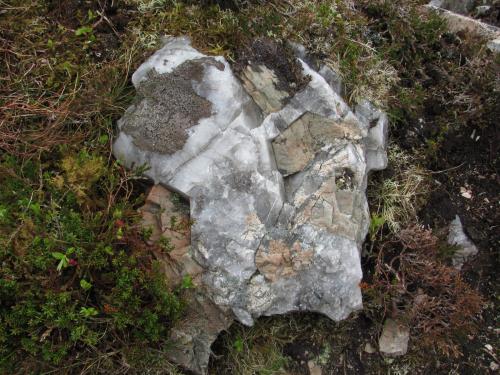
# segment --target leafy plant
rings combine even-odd
[[[93,30],[92,27],[88,26],[83,26],[75,30],[75,35],[78,36],[86,35],[91,34]]]
[[[93,316],[98,315],[98,311],[95,308],[91,307],[82,307],[80,311],[80,315],[81,313],[85,318],[89,318]]]
[[[60,272],[72,264],[72,265],[76,264],[74,260],[69,258],[69,256],[75,252],[75,248],[68,248],[65,253],[57,252],[53,252],[51,253],[52,257],[60,261],[58,263],[56,270]]]
[[[84,279],[81,279],[80,282],[80,286],[83,290],[87,291],[91,289],[92,288],[92,284]]]
[[[385,218],[376,214],[372,214],[369,227],[369,232],[370,238],[373,242],[375,239],[375,237],[378,232],[383,226],[385,223]]]

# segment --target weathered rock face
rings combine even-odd
[[[360,247],[368,230],[369,216],[365,194],[367,174],[370,170],[384,168],[387,161],[385,153],[387,117],[367,103],[360,103],[354,113],[321,75],[299,59],[303,72],[311,78],[305,88],[286,100],[273,72],[268,68],[252,66],[241,75],[242,83],[234,76],[227,61],[221,57],[207,57],[192,48],[186,38],[172,38],[133,74],[133,82],[139,94],[137,103],[130,107],[119,122],[120,131],[114,145],[114,155],[128,166],[149,165],[146,175],[156,182],[187,197],[190,201],[191,245],[184,253],[199,266],[199,284],[194,300],[199,305],[191,317],[196,324],[181,324],[173,330],[177,345],[171,358],[198,374],[206,371],[210,346],[217,332],[225,328],[233,318],[251,326],[257,317],[296,311],[313,311],[322,313],[335,320],[343,319],[362,306],[359,284],[361,280]],[[200,309],[206,309],[207,314],[200,314]]]

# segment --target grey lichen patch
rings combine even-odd
[[[148,78],[137,86],[138,100],[132,111],[127,113],[123,119],[124,126],[122,130],[133,137],[134,143],[141,149],[164,154],[172,154],[182,149],[188,138],[188,129],[198,124],[200,119],[208,117],[212,114],[212,106],[210,102],[197,94],[193,88],[193,81],[200,82],[203,78],[205,64],[215,65],[218,69],[223,70],[224,66],[211,58],[204,58],[183,63],[172,72],[168,74],[158,74],[153,70],[148,73]]]

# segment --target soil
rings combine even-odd
[[[437,373],[446,373],[452,369],[462,374],[490,373],[489,364],[495,359],[484,350],[484,344],[498,345],[498,333],[494,332],[498,324],[498,297],[500,290],[497,273],[500,266],[498,252],[500,245],[500,194],[499,161],[498,148],[499,132],[497,124],[500,117],[498,88],[491,93],[494,106],[476,116],[463,111],[460,116],[469,119],[447,131],[435,155],[422,159],[424,167],[432,171],[432,191],[426,204],[419,214],[421,222],[435,231],[446,231],[449,223],[457,215],[461,218],[466,233],[479,249],[479,254],[464,266],[462,273],[466,281],[483,295],[487,301],[483,312],[477,325],[478,333],[465,337],[460,348],[464,356],[456,363],[441,363],[441,368],[436,367]],[[446,104],[438,100],[427,102],[423,112],[416,116],[413,126],[399,128],[392,133],[392,139],[396,141],[400,147],[409,152],[425,147],[425,143],[440,131],[441,116],[446,112]],[[429,80],[427,90],[446,90],[446,86],[439,86],[444,74],[439,74]],[[485,106],[485,103],[478,102],[476,106]],[[454,85],[451,79],[447,85]]]
[[[127,6],[114,1],[108,0],[98,1],[100,0],[47,0],[48,13],[48,17],[54,25],[62,25],[72,32],[83,26],[88,26],[90,23],[93,27],[93,34],[96,40],[92,47],[93,55],[96,61],[104,61],[112,56],[113,52],[117,50],[121,43],[121,38],[131,18],[130,12],[134,10],[131,6]],[[89,14],[96,18],[89,19]]]

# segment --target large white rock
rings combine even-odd
[[[172,38],[134,73],[133,82],[139,94],[135,105],[129,108],[118,124],[120,131],[114,143],[114,155],[129,167],[146,165],[150,168],[144,173],[155,181],[189,198],[192,221],[190,254],[203,270],[200,291],[214,304],[244,324],[252,325],[257,317],[296,311],[318,311],[337,321],[362,307],[359,284],[361,280],[360,247],[368,231],[369,215],[365,194],[367,173],[372,169],[384,168],[387,162],[385,151],[387,117],[367,103],[361,103],[355,115],[322,76],[300,59],[305,74],[311,77],[309,85],[285,103],[273,102],[273,112],[266,117],[232,72],[224,57],[207,57],[192,48],[187,38]],[[198,374],[206,371],[211,340],[191,332],[184,337],[175,359]],[[266,69],[258,69],[248,76],[247,87],[252,87],[253,93],[261,86],[271,93],[273,88],[262,84],[258,71],[271,75]],[[308,150],[307,157],[293,163],[286,162],[297,158],[298,135],[305,131],[312,135],[301,143]],[[291,169],[282,175],[280,165],[293,165]],[[273,154],[279,142],[279,158]]]

